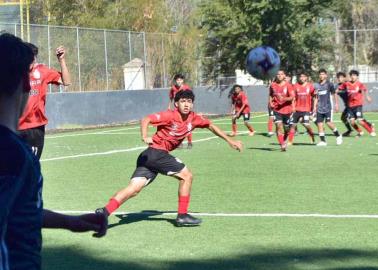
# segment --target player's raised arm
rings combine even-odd
[[[151,137],[148,137],[148,126],[152,120],[147,116],[141,120],[141,127],[140,132],[141,130],[141,135],[142,141],[146,143],[147,144],[151,144],[153,142]]]
[[[211,123],[208,128],[211,132],[223,139],[234,149],[240,151],[238,152],[242,151],[243,147],[242,143],[239,141],[235,141],[231,139],[219,128],[213,124]]]
[[[64,47],[63,46],[59,46],[56,50],[56,55],[58,59],[61,69],[62,76],[61,78],[61,82],[64,86],[68,86],[71,85],[71,77],[66,64],[65,57],[66,51]]]

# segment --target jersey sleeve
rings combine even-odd
[[[361,83],[360,84],[359,86],[361,91],[363,92],[367,92],[367,89],[365,84]]]
[[[294,87],[290,84],[288,84],[288,89],[287,87],[288,92],[288,96],[291,97],[295,98],[295,94]]]
[[[248,105],[248,100],[247,96],[243,93],[242,97],[242,101],[243,105],[246,104]]]
[[[338,89],[343,91],[347,89],[347,84],[346,83],[342,83],[342,84],[338,86]]]
[[[334,84],[330,83],[330,87],[328,88],[330,88],[330,92],[333,94],[335,94],[336,90]]]
[[[209,120],[205,117],[201,115],[195,114],[193,121],[192,121],[194,128],[198,127],[199,128],[205,128],[209,127],[211,123],[210,120]]]
[[[46,79],[47,83],[50,83],[58,85],[61,84],[62,80],[62,74],[56,70],[55,69],[51,69],[47,68],[46,71]]]
[[[150,123],[155,126],[165,125],[169,123],[171,120],[173,116],[173,112],[171,111],[162,111],[164,112],[160,112],[148,115],[149,120],[150,118]]]

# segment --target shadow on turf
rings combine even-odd
[[[144,210],[144,211],[136,213],[131,213],[120,215],[115,215],[120,219],[118,223],[108,225],[108,229],[121,225],[124,225],[136,222],[145,221],[165,221],[175,225],[175,218],[155,217],[156,216],[160,216],[164,214],[165,213],[177,213],[173,211],[165,211],[165,212],[153,210]]]
[[[248,147],[248,149],[256,150],[267,151],[280,151],[280,149],[278,148],[262,147]]]
[[[199,259],[191,258],[187,260],[178,260],[174,257],[170,262],[164,259],[158,260],[146,259],[142,261],[136,258],[133,259],[125,255],[125,259],[121,261],[115,261],[111,259],[100,259],[87,253],[80,247],[75,248],[68,246],[54,248],[50,247],[43,250],[43,269],[66,270],[78,269],[83,270],[119,270],[123,269],[144,270],[166,269],[171,270],[177,269],[184,270],[211,270],[215,269],[220,270],[243,270],[247,269],[262,270],[278,269],[282,270],[289,269],[305,269],[314,268],[328,270],[378,270],[378,250],[333,249],[281,249],[263,250],[257,247],[252,247],[243,254],[231,257],[222,256],[209,259]],[[125,254],[131,253],[126,247],[124,250]],[[98,245],[99,251],[101,248],[101,241]],[[351,266],[352,263],[359,266]]]

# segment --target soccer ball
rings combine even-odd
[[[280,58],[277,52],[273,48],[266,46],[261,46],[250,50],[247,56],[246,61],[246,68],[250,75],[256,78],[262,80],[267,80],[271,79],[275,77],[280,67],[280,62],[281,64]]]

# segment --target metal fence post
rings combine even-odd
[[[147,62],[146,45],[146,34],[147,33],[143,32],[143,45],[144,61],[144,74],[145,88],[147,88]]]
[[[107,88],[105,89],[109,90],[109,81],[108,70],[108,66],[107,49],[107,43],[106,30],[104,30],[104,48],[105,58],[105,62],[106,78],[106,86]]]
[[[161,38],[162,42],[161,47],[162,45],[162,53],[163,75],[163,87],[165,88],[167,87],[166,76],[166,71],[165,60],[165,56],[164,39],[163,34],[161,34]]]
[[[132,51],[131,46],[131,33],[129,30],[128,34],[128,38],[129,52],[129,61],[133,60],[132,59],[132,53],[131,49]]]
[[[80,50],[79,33],[79,29],[80,28],[76,27],[76,31],[77,47],[77,54],[78,66],[78,70],[79,86],[79,90],[81,93],[82,89],[81,82],[81,78],[80,61]]]
[[[358,30],[354,29],[354,42],[353,49],[354,47],[353,63],[354,68],[356,68],[357,64],[357,58],[356,60],[357,56],[356,58],[357,52],[357,31]]]

